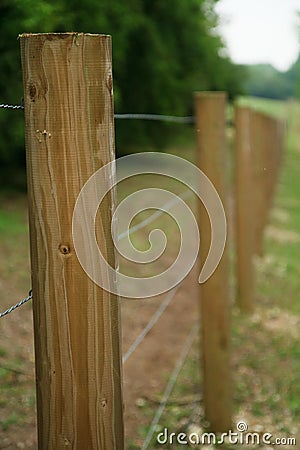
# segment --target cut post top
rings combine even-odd
[[[94,33],[74,32],[66,32],[58,33],[60,32],[56,32],[54,33],[23,33],[18,36],[19,40],[21,38],[26,38],[39,37],[44,36],[44,37],[49,39],[54,38],[59,38],[63,39],[72,36],[76,37],[80,36],[99,37],[111,37],[111,35],[99,33]]]

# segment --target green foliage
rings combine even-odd
[[[248,73],[248,78],[246,86],[246,90],[249,95],[274,99],[286,99],[291,97],[300,96],[300,53],[297,61],[293,64],[289,70],[285,72],[279,72],[272,66],[268,64],[262,64],[249,66],[247,67]]]
[[[0,44],[2,59],[2,70],[0,78],[1,102],[19,103],[22,96],[22,88],[19,46],[16,39],[20,32],[56,32],[73,31],[111,34],[113,38],[113,60],[115,103],[116,112],[141,112],[180,115],[191,114],[193,110],[192,92],[196,90],[227,90],[231,98],[241,91],[240,72],[242,68],[235,68],[227,56],[221,39],[217,32],[218,18],[213,8],[218,0],[190,0],[186,2],[179,0],[103,0],[99,2],[95,0],[64,0],[2,0],[0,7]],[[1,135],[0,140],[0,165],[11,181],[15,167],[24,166],[24,137],[22,112],[0,110]],[[131,151],[141,145],[161,147],[174,132],[175,127],[139,121],[118,121],[116,125],[117,147],[120,153]]]
[[[293,86],[293,90],[292,95],[295,96],[299,98],[300,96],[300,52],[297,59],[297,60],[285,74],[285,76],[286,80],[290,82],[291,86]]]
[[[18,35],[22,32],[29,32],[33,30],[37,32],[41,32],[47,30],[52,32],[55,28],[55,23],[60,15],[60,11],[56,3],[43,0],[37,2],[34,0],[2,0],[0,4],[0,39],[1,69],[0,83],[1,103],[7,103],[20,104],[23,93],[21,67],[19,45],[17,41]],[[24,139],[24,123],[22,111],[11,111],[2,109],[0,112],[0,125],[1,129],[0,138],[0,184],[6,184],[8,183],[20,186],[24,184],[20,180],[20,176],[24,178],[24,172],[17,170],[25,165]]]

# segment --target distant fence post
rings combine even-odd
[[[268,149],[266,157],[266,165],[269,165],[268,183],[267,194],[267,201],[268,209],[265,220],[265,225],[267,225],[268,219],[268,213],[273,205],[274,196],[277,186],[284,144],[284,121],[269,116],[269,122],[268,126],[269,130],[269,140]]]
[[[254,302],[254,270],[253,263],[254,251],[253,204],[253,182],[252,159],[251,124],[252,113],[249,108],[236,106],[235,111],[235,224],[236,246],[237,302],[240,308],[244,312],[249,312],[253,310]]]
[[[284,144],[284,122],[280,120],[257,111],[252,111],[252,132],[253,168],[253,187],[254,207],[254,231],[255,240],[254,238],[255,253],[262,257],[263,253],[264,231],[268,222],[269,214],[272,204],[275,190],[278,179]]]
[[[266,177],[266,171],[264,153],[265,155],[265,148],[264,150],[266,136],[264,128],[264,117],[262,113],[253,110],[252,115],[251,137],[252,151],[252,163],[253,185],[253,192],[254,204],[253,202],[254,211],[253,215],[254,219],[254,244],[255,254],[261,256],[263,255],[263,234],[266,205],[266,200],[264,186],[264,181]]]
[[[262,194],[264,201],[264,208],[261,215],[261,253],[263,254],[264,233],[268,222],[269,215],[271,204],[271,189],[273,174],[274,176],[273,169],[274,171],[273,163],[275,148],[273,144],[274,132],[274,127],[275,119],[263,113],[261,116],[263,135],[262,146],[262,170],[263,175],[262,182]]]
[[[39,450],[83,449],[100,450],[123,450],[123,432],[119,308],[118,298],[104,291],[92,282],[81,267],[74,251],[72,235],[72,216],[76,199],[83,185],[94,172],[113,158],[113,113],[111,63],[111,40],[109,36],[78,33],[58,34],[22,34],[21,39],[21,48],[24,90],[26,145],[28,180],[32,275],[37,391],[38,445]],[[105,214],[99,213],[98,242],[106,251],[110,263],[114,264],[113,244],[110,238],[110,210],[114,206],[111,195],[107,201]]]
[[[201,323],[202,337],[202,348],[204,395],[204,404],[206,417],[213,431],[225,431],[230,429],[232,412],[232,395],[230,361],[230,334],[229,275],[227,255],[225,252],[218,267],[214,273],[205,283],[200,285]],[[218,192],[222,201],[226,206],[226,186],[227,182],[226,159],[226,137],[225,133],[226,121],[226,93],[195,93],[196,126],[198,167],[208,176]],[[203,264],[209,248],[211,236],[210,224],[205,208],[201,204],[199,217],[201,238],[200,247],[200,263]]]

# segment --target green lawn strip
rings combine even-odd
[[[27,225],[24,221],[22,216],[16,212],[6,211],[0,208],[0,236],[3,238],[9,238],[18,235],[27,231]]]

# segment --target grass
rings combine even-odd
[[[31,426],[34,420],[35,402],[35,390],[33,374],[33,367],[31,341],[31,324],[26,322],[27,316],[22,310],[22,319],[18,312],[6,318],[1,319],[0,328],[1,345],[0,350],[0,448],[6,448],[6,438],[17,427],[21,435],[21,427]],[[28,237],[27,208],[25,195],[11,191],[0,191],[0,294],[2,311],[26,296],[30,286],[29,252]],[[31,306],[27,305],[23,308],[28,310]]]
[[[20,194],[14,193],[5,193],[1,192],[0,195],[0,234],[1,240],[7,239],[14,238],[25,233],[28,233],[27,218],[24,213],[21,203],[23,204],[25,200],[24,196],[20,197]]]
[[[13,192],[0,192],[0,271],[2,284],[0,284],[0,292],[5,289],[6,295],[23,295],[23,292],[27,293],[30,288],[29,279],[30,274],[29,265],[29,238],[27,208],[27,200],[24,194]]]

